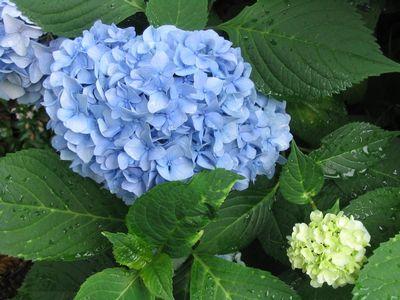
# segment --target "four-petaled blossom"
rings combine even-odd
[[[103,183],[112,192],[130,202],[155,185],[165,181],[186,180],[202,169],[224,168],[239,173],[246,178],[235,186],[240,189],[246,188],[250,180],[261,174],[272,176],[280,152],[287,149],[292,138],[289,129],[290,118],[285,112],[285,104],[257,94],[250,78],[251,66],[243,60],[239,49],[213,31],[184,31],[172,26],[148,27],[141,36],[136,36],[134,28],[121,29],[114,25],[105,25],[97,21],[93,27],[74,40],[65,40],[53,54],[54,62],[51,67],[51,75],[44,82],[45,89],[44,104],[51,120],[49,124],[56,134],[52,144],[61,154],[62,159],[71,160],[73,170]]]
[[[59,42],[53,41],[50,46],[45,45],[38,43],[38,38],[43,35],[42,30],[29,21],[16,7],[14,4],[7,0],[0,0],[0,98],[5,100],[16,99],[23,104],[38,104],[42,99],[42,83],[44,76],[50,73],[49,67],[52,61],[51,51]]]
[[[288,237],[290,245],[287,253],[293,269],[298,268],[309,275],[311,279],[311,285],[314,287],[320,287],[325,283],[335,288],[349,284],[354,284],[360,270],[366,259],[365,255],[367,245],[369,247],[370,235],[364,226],[360,221],[354,220],[353,216],[347,217],[341,211],[338,215],[328,213],[324,216],[322,212],[318,211],[313,211],[310,216],[311,224],[299,223],[294,226],[292,235]]]

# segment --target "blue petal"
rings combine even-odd
[[[131,157],[136,160],[139,161],[142,156],[146,151],[146,147],[142,142],[142,141],[136,138],[132,138],[129,142],[128,141],[124,147],[125,152]]]
[[[83,114],[80,113],[80,114],[75,115],[70,118],[64,122],[66,127],[70,129],[74,132],[79,133],[84,132],[88,127],[88,121],[87,117]]]
[[[154,93],[149,96],[148,109],[150,113],[155,113],[164,109],[168,107],[169,102],[169,98],[168,97],[165,93],[161,92],[156,92],[158,93]]]

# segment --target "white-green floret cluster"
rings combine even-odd
[[[304,223],[299,223],[294,226],[292,235],[288,237],[290,245],[287,253],[293,269],[297,268],[308,274],[311,279],[310,284],[314,287],[320,287],[325,283],[335,288],[354,283],[357,278],[359,271],[366,260],[365,252],[370,240],[370,235],[364,226],[360,221],[354,220],[354,216],[346,217],[342,211],[337,214],[326,213],[325,217],[321,211],[313,211],[310,216],[311,221],[308,225]]]

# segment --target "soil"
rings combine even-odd
[[[17,290],[21,285],[26,274],[30,270],[31,262],[18,259],[2,255],[0,255],[0,300],[10,299],[16,295]]]

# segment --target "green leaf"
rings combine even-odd
[[[192,259],[189,259],[181,265],[175,272],[173,280],[173,288],[174,298],[177,300],[190,300],[190,280],[192,263]]]
[[[151,262],[153,258],[152,247],[139,237],[133,234],[103,232],[102,234],[113,244],[113,253],[116,260],[119,264],[124,265],[132,269],[140,270],[141,269]]]
[[[388,72],[395,72],[400,70],[399,65],[383,56],[370,31],[364,27],[359,15],[344,1],[296,0],[285,1],[278,0],[260,0],[252,6],[245,8],[238,16],[217,27],[226,31],[236,46],[240,46],[245,57],[253,66],[252,77],[255,81],[258,89],[262,92],[290,100],[294,98],[307,99],[327,96],[345,89],[369,76],[373,76]]]
[[[166,299],[174,299],[172,292],[173,288],[172,280],[174,271],[171,258],[165,254],[160,254],[149,264],[139,273],[145,285],[150,292],[155,296],[159,298]]]
[[[323,172],[320,166],[312,159],[302,153],[293,140],[290,154],[287,163],[284,167],[280,179],[280,191],[287,201],[297,204],[307,204],[312,203],[313,199],[319,192],[323,186],[324,180]]]
[[[151,24],[155,26],[168,25],[174,25],[181,29],[188,30],[204,29],[206,25],[208,16],[208,0],[171,0],[167,1],[163,0],[149,0],[146,10],[146,14]]]
[[[73,262],[35,262],[25,278],[22,286],[18,291],[17,300],[34,300],[38,299],[43,300],[69,300],[73,298],[79,289],[80,285],[85,281],[87,277],[105,268],[112,267],[114,264],[113,259],[107,255],[100,256],[97,256],[88,260]]]
[[[269,216],[268,221],[258,236],[258,238],[265,252],[276,259],[283,264],[290,265],[286,252],[289,245],[288,246],[287,236],[292,234],[294,224],[299,223],[306,222],[311,211],[311,206],[300,206],[286,201],[279,193],[277,196],[277,200],[274,204],[272,210],[272,214]]]
[[[100,230],[120,231],[124,230],[124,216],[126,212],[126,206],[119,200],[90,180],[85,179],[69,170],[67,164],[59,160],[58,156],[50,150],[26,150],[0,158],[0,216],[2,220],[0,224],[0,253],[35,260],[74,260],[96,255],[109,248],[109,244],[100,234]]]
[[[383,151],[386,146],[400,133],[398,132],[392,132],[384,130],[376,126],[366,123],[350,123],[338,129],[324,138],[322,141],[322,146],[318,149],[312,152],[311,156],[323,167],[325,176],[333,178],[344,178],[353,177],[356,172],[364,172],[368,167],[381,160],[385,155]]]
[[[202,198],[201,201],[206,203],[215,210],[219,209],[219,208],[224,202],[232,188],[235,183],[239,180],[243,179],[242,176],[224,169],[217,169],[210,171],[204,171],[199,173],[194,176],[189,184],[189,189],[193,190],[197,194],[197,198]],[[200,199],[194,199],[193,202],[196,203]]]
[[[275,298],[280,299],[300,299],[292,289],[283,282],[268,272],[243,266],[212,256],[201,256],[195,255],[191,276],[191,287],[190,285],[191,300],[222,299],[271,299]]]
[[[321,139],[328,134],[345,124],[348,118],[344,103],[331,97],[326,97],[322,99],[315,99],[311,98],[295,101],[290,101],[287,105],[287,112],[292,116],[290,126],[293,133],[302,140],[313,146],[319,146]]]
[[[337,200],[332,207],[327,210],[327,213],[336,214],[338,214],[340,211],[340,202],[338,198]]]
[[[119,300],[125,300],[138,299],[142,300],[150,299],[154,299],[154,298],[145,287],[141,281],[138,272],[133,270],[128,270],[120,268],[113,268],[109,269],[106,269],[101,272],[94,274],[85,281],[74,299],[77,300]]]
[[[185,184],[180,182],[171,182],[158,185],[136,200],[130,209],[127,218],[127,225],[130,232],[136,234],[154,246],[161,248],[166,253],[174,257],[182,257],[189,254],[193,245],[199,240],[202,234],[202,230],[212,219],[216,209],[222,204],[235,182],[241,178],[241,177],[231,172],[221,169],[217,169],[213,171],[204,171],[195,176],[189,184]]]
[[[400,161],[399,157],[400,141],[399,139],[395,139],[386,149],[383,149],[382,154],[383,158],[371,166],[361,172],[356,173],[354,177],[350,178],[346,178],[346,180],[335,180],[336,183],[344,193],[354,198],[368,191],[371,191],[381,187],[400,187]]]
[[[118,23],[122,21],[126,18],[138,12],[144,11],[144,0],[70,0],[66,1],[62,0],[43,0],[39,1],[23,0],[14,0],[20,10],[34,22],[40,26],[46,32],[51,32],[57,35],[67,37],[73,37],[81,35],[83,30],[91,27],[95,21],[99,19],[108,24],[113,23]]]
[[[269,217],[272,204],[275,199],[276,188],[269,190],[261,191],[254,188],[251,188],[244,191],[235,191],[231,193],[218,211],[217,216],[214,220],[205,227],[203,236],[198,247],[196,248],[196,252],[200,253],[219,254],[231,253],[246,246],[255,239],[267,222]]]
[[[351,204],[342,210],[346,213],[345,214],[354,216],[354,218],[362,222],[367,229],[371,236],[371,245],[374,247],[387,240],[396,233],[400,231],[400,188],[381,188],[374,191],[369,192],[357,198],[350,203]]]
[[[400,298],[400,255],[399,257],[400,249],[400,234],[398,234],[388,241],[380,245],[380,247],[375,250],[373,255],[368,260],[368,262],[361,271],[360,275],[352,292],[354,297],[352,299],[396,299]]]
[[[374,30],[376,26],[376,24],[382,11],[384,7],[384,0],[347,0],[350,4],[357,8],[357,12],[361,14],[363,20],[366,26],[372,30]]]

